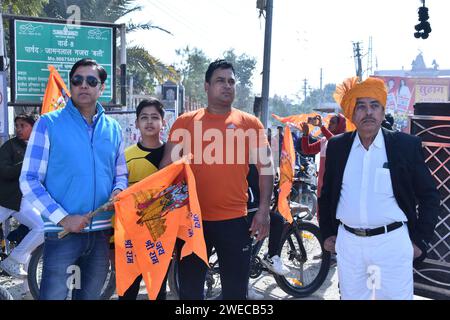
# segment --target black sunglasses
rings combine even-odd
[[[75,75],[71,80],[71,84],[76,87],[81,86],[85,78],[83,76],[79,75]],[[95,77],[90,75],[86,77],[86,81],[89,86],[92,87],[96,87],[99,83],[100,81]]]

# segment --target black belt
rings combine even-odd
[[[372,229],[357,228],[353,228],[346,225],[341,222],[342,226],[349,232],[361,237],[368,237],[383,234],[397,229],[403,226],[404,222],[395,222],[388,225]]]

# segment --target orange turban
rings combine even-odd
[[[376,78],[369,77],[365,81],[359,82],[359,77],[352,77],[347,79],[341,84],[336,86],[336,90],[333,96],[335,100],[341,107],[346,118],[352,121],[357,98],[372,98],[377,100],[385,109],[387,97],[387,90],[383,80]]]

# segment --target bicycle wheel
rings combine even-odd
[[[27,279],[29,288],[33,299],[38,300],[39,296],[39,292],[40,284],[42,278],[43,262],[43,245],[39,245],[32,253],[28,267],[28,275]],[[115,270],[110,260],[110,263],[108,273],[106,278],[105,283],[102,289],[100,299],[103,300],[109,300],[114,293],[116,287]],[[71,291],[68,296],[71,298]]]
[[[330,265],[330,253],[324,250],[321,240],[319,229],[316,225],[308,222],[301,222],[287,230],[282,239],[278,253],[283,262],[290,270],[286,276],[274,275],[275,280],[282,290],[291,295],[299,298],[308,296],[315,292],[323,283],[327,277]]]
[[[174,253],[172,258],[172,262],[168,273],[168,283],[170,291],[174,296],[176,300],[179,300],[179,280],[178,273],[179,265],[177,255],[177,253]]]
[[[300,194],[297,189],[296,191],[291,193],[290,202],[291,211],[293,215],[302,213],[302,220],[311,220],[317,213],[317,196],[314,192],[308,191],[304,191]]]
[[[316,193],[309,191],[305,192],[300,195],[300,203],[305,205],[308,207],[310,214],[309,213],[309,218],[308,220],[313,218],[317,213],[317,197]]]
[[[204,295],[206,300],[217,300],[221,299],[222,294],[220,272],[218,258],[217,254],[213,248],[210,258],[209,256],[209,263],[210,267],[207,271],[205,285],[205,291]]]
[[[115,269],[110,260],[109,268],[106,279],[105,278],[105,283],[102,289],[100,297],[101,300],[109,300],[114,293],[115,293],[116,287],[116,282]]]
[[[6,289],[1,286],[0,287],[0,300],[14,300],[13,296],[9,293],[7,289]]]
[[[42,276],[43,258],[43,245],[39,245],[32,253],[28,266],[28,275],[27,279],[30,292],[34,300],[38,300],[39,296],[39,285],[41,281]]]
[[[215,300],[220,298],[221,294],[221,288],[220,275],[217,256],[213,248],[209,261],[210,267],[207,271],[205,283],[205,288],[204,295],[206,300]],[[169,270],[168,281],[169,287],[171,292],[175,297],[175,299],[180,299],[179,278],[179,264],[178,253],[174,253],[171,266]]]

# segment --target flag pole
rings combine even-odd
[[[101,206],[95,210],[87,214],[86,216],[90,219],[92,218],[99,213],[102,212],[108,211],[108,209],[113,203],[117,201],[117,200],[115,197],[113,200],[109,201]],[[61,239],[70,233],[69,231],[64,230],[58,233],[58,238]]]

